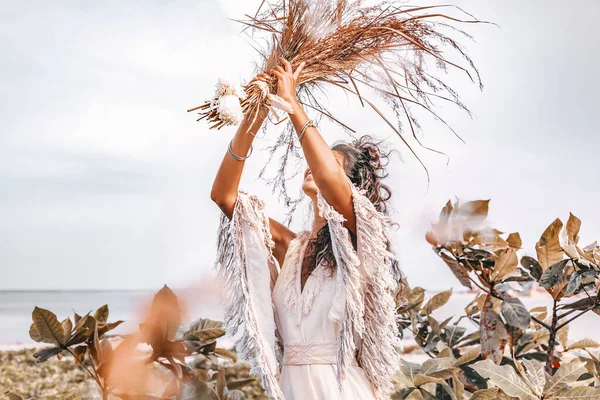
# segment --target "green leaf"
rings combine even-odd
[[[541,266],[537,260],[529,256],[523,256],[521,259],[521,264],[524,268],[528,270],[531,275],[534,279],[539,280],[542,274],[543,274],[543,270]]]
[[[35,307],[32,315],[33,323],[43,342],[61,346],[65,344],[65,337],[63,328],[55,314],[47,310],[41,308]]]
[[[597,388],[585,386],[569,388],[562,390],[546,398],[558,400],[561,399],[577,399],[582,400],[587,399],[592,400],[596,400],[600,399],[600,388]]]
[[[501,304],[501,313],[505,319],[508,325],[518,328],[522,330],[526,330],[530,326],[531,316],[528,310],[518,298],[506,297]]]
[[[459,326],[456,323],[445,329],[446,339],[446,343],[451,347],[455,346],[463,336],[466,332],[466,328]]]
[[[38,359],[38,362],[44,362],[48,360],[50,358],[57,355],[62,352],[63,349],[59,347],[50,347],[52,348],[47,348],[39,351],[39,352],[34,353],[34,358]]]
[[[576,362],[572,362],[567,364],[563,364],[547,382],[544,388],[544,393],[547,395],[552,395],[559,391],[568,387],[579,378],[582,374],[586,373],[585,363]]]
[[[109,311],[108,304],[107,306],[106,304],[101,307],[95,312],[94,317],[98,324],[106,324],[109,316]]]
[[[452,294],[452,289],[439,293],[435,294],[426,304],[423,308],[426,314],[430,314],[433,311],[441,307],[447,303],[450,298]]]
[[[490,360],[486,359],[472,364],[471,367],[480,375],[484,378],[489,379],[492,384],[498,387],[509,396],[516,397],[522,400],[536,400],[539,398],[534,394],[533,394],[525,382],[519,377],[511,366],[507,365],[499,366]]]
[[[564,259],[552,265],[547,269],[543,273],[539,281],[540,286],[546,289],[550,289],[560,282],[563,276],[564,269],[570,261],[570,259]]]
[[[569,281],[565,290],[565,296],[569,296],[573,294],[579,287],[581,283],[582,279],[583,271],[577,271],[570,277]]]

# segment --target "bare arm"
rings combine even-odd
[[[219,207],[226,216],[231,220],[237,199],[240,180],[245,162],[236,160],[227,152],[226,152],[213,183],[211,194],[211,198]],[[254,121],[244,118],[231,142],[232,151],[238,156],[245,157],[248,153],[256,135],[268,114],[268,109],[262,108]],[[270,220],[270,231],[275,245],[274,254],[281,266],[289,243],[295,234],[283,225],[273,220]],[[257,79],[267,79],[268,75],[260,74]]]
[[[346,226],[351,232],[356,233],[356,221],[352,199],[352,190],[346,178],[344,170],[340,166],[333,152],[315,127],[309,127],[304,133],[301,144],[306,159],[316,185],[326,201],[346,219]],[[287,60],[281,59],[285,67],[278,66],[271,71],[278,79],[278,95],[292,105],[294,113],[288,115],[298,135],[309,119],[296,98],[296,84],[304,63],[300,65],[296,71],[292,71],[292,67]]]

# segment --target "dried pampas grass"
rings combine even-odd
[[[302,62],[307,63],[299,77],[298,98],[305,107],[340,125],[351,133],[355,131],[329,112],[318,100],[318,93],[334,87],[354,96],[363,107],[368,107],[390,127],[414,155],[420,160],[401,131],[402,120],[406,121],[414,138],[420,144],[417,132],[419,125],[410,108],[424,109],[444,124],[433,108],[433,99],[448,101],[468,112],[455,90],[443,81],[448,68],[454,68],[465,73],[468,78],[482,87],[479,73],[461,45],[446,32],[465,38],[471,37],[453,25],[481,22],[457,7],[451,8],[468,18],[463,20],[441,12],[451,9],[447,6],[410,7],[398,5],[394,2],[379,2],[372,6],[364,6],[361,0],[284,0],[273,3],[263,0],[256,14],[241,22],[254,40],[262,33],[268,35],[268,48],[260,51],[260,44],[256,46],[262,58],[261,72],[277,65],[279,57],[287,59],[294,69]],[[276,82],[274,78],[268,85],[268,90],[254,83],[244,86],[246,97],[239,99],[244,115],[252,119],[261,104],[269,104],[269,94],[275,94]],[[291,201],[285,188],[286,166],[293,151],[286,138],[292,135],[285,135],[270,150],[272,158],[281,148],[285,151],[278,175],[269,182],[281,187],[286,203]],[[229,123],[220,116],[217,106],[220,98],[216,97],[188,111],[200,110],[200,120],[206,119],[212,128],[220,129]],[[395,124],[363,93],[362,88],[369,88],[366,92],[376,92],[393,111],[397,120]]]

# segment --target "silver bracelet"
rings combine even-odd
[[[311,119],[309,119],[304,125],[300,132],[298,136],[298,139],[301,145],[303,137],[306,131],[309,127],[316,127],[313,120]]]
[[[233,152],[232,147],[232,142],[231,140],[228,146],[228,152],[230,156],[234,159],[238,161],[244,161],[249,158],[252,153],[253,149],[253,147],[251,144],[248,155],[244,157],[239,156]]]

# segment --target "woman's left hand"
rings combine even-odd
[[[279,65],[269,71],[272,74],[277,78],[277,95],[291,104],[296,98],[296,89],[299,76],[306,63],[302,62],[294,72],[291,65],[287,60],[280,58],[280,60],[284,67]]]

